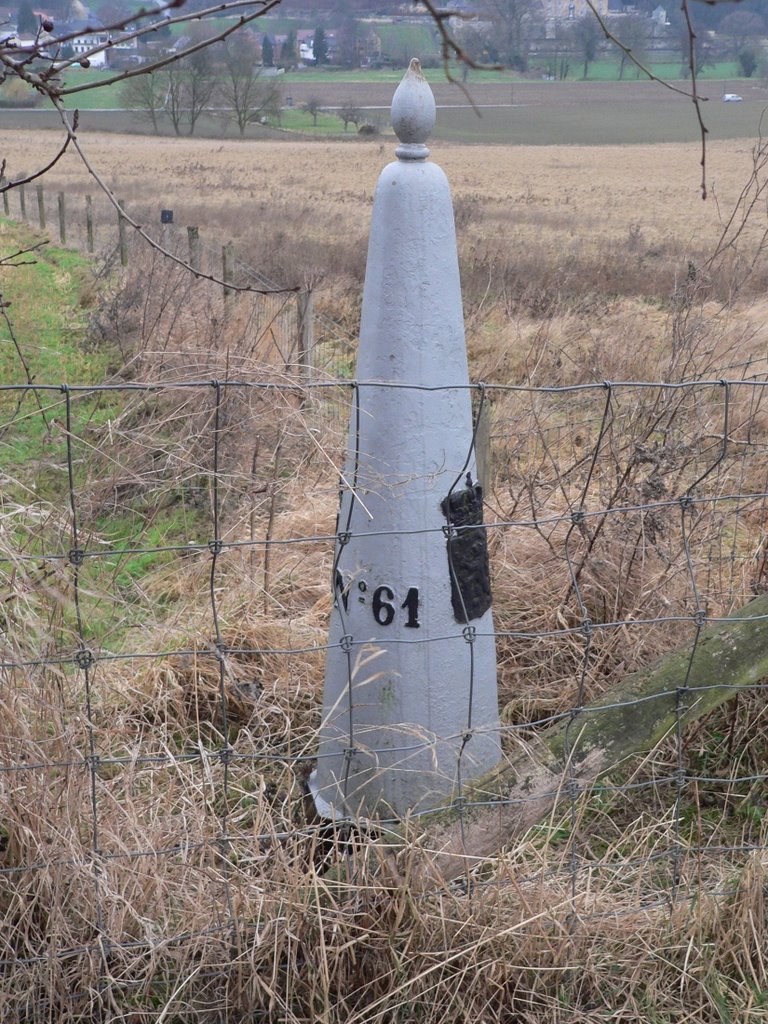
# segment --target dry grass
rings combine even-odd
[[[334,530],[337,460],[344,430],[316,403],[301,404],[286,334],[264,332],[249,298],[236,299],[225,322],[217,291],[190,292],[183,276],[149,260],[112,288],[92,322],[92,344],[114,348],[118,380],[254,379],[280,385],[269,391],[224,390],[217,435],[219,536],[229,542],[307,538],[303,543],[229,548],[216,558],[213,595],[224,660],[217,659],[210,588],[214,389],[134,394],[103,417],[84,403],[75,410],[78,509],[88,549],[109,544],[111,521],[129,518],[131,547],[152,546],[156,524],[174,521],[197,546],[138,567],[129,556],[86,562],[77,580],[84,636],[93,648],[157,656],[101,661],[87,675],[68,664],[22,664],[80,646],[71,566],[19,559],[19,551],[69,550],[71,526],[63,490],[65,439],[60,426],[32,469],[49,488],[21,502],[24,469],[4,484],[5,546],[4,645],[18,663],[0,681],[0,915],[0,996],[6,1021],[244,1022],[434,1024],[764,1020],[768,1001],[764,783],[732,783],[732,776],[761,776],[768,748],[764,695],[756,691],[688,732],[682,752],[692,781],[675,803],[676,746],[671,741],[540,823],[461,882],[418,893],[407,879],[431,855],[429,831],[412,821],[393,868],[367,836],[318,823],[305,797],[305,776],[315,748],[332,557]],[[600,380],[766,379],[763,301],[723,302],[734,265],[686,275],[718,238],[711,208],[697,199],[693,147],[617,150],[437,150],[459,200],[473,371],[491,384],[569,385]],[[500,659],[500,687],[510,749],[531,738],[515,727],[571,707],[578,692],[594,694],[691,635],[691,622],[636,621],[691,614],[692,589],[678,506],[649,508],[660,497],[676,497],[718,458],[725,414],[722,388],[615,393],[597,457],[607,394],[493,393],[494,477],[487,513],[490,533]],[[133,174],[119,179],[128,158],[153,180],[172,180],[177,219],[238,229],[254,247],[250,262],[316,277],[338,255],[322,283],[340,326],[353,325],[368,197],[388,147],[210,144],[165,139],[146,147],[112,137],[89,140],[91,154],[126,199],[144,204],[148,190]],[[729,451],[707,479],[708,495],[753,494],[754,498],[702,507],[690,525],[688,546],[701,600],[716,614],[765,589],[767,421],[758,390],[733,386],[729,396]],[[718,188],[735,198],[749,166],[747,146],[712,151]],[[588,510],[628,507],[588,534],[547,520],[583,503]],[[284,217],[285,254],[275,257],[241,211],[269,209],[269,239]],[[561,630],[580,621],[583,605],[598,626],[588,660],[581,637]],[[622,281],[602,287],[612,266],[624,267]],[[652,261],[682,273],[668,282]]]

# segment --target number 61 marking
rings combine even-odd
[[[389,626],[395,618],[395,607],[391,602],[395,600],[394,591],[388,586],[384,585],[378,587],[372,594],[372,609],[373,617],[380,626]],[[408,613],[405,624],[405,628],[420,628],[419,615],[419,589],[411,586],[400,608]]]
[[[392,624],[395,618],[397,600],[393,589],[387,585],[382,585],[373,590],[371,607],[373,618],[381,626],[388,626]],[[411,587],[399,607],[406,612],[405,628],[420,629],[419,612],[420,601],[418,587]],[[345,584],[341,574],[337,569],[335,583],[337,598],[341,597],[341,603],[345,612],[349,611],[349,590],[350,584]],[[363,593],[367,588],[363,581],[359,581],[358,586]],[[360,598],[362,604],[364,599]]]

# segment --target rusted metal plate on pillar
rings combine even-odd
[[[459,794],[459,784],[489,770],[500,758],[496,666],[486,539],[472,443],[472,414],[452,203],[447,179],[440,168],[427,160],[426,140],[434,124],[434,98],[414,60],[393,100],[393,125],[399,137],[398,159],[382,171],[374,201],[363,304],[357,373],[358,387],[349,431],[349,452],[342,478],[334,577],[335,597],[329,639],[318,763],[310,781],[318,809],[325,815],[403,816],[445,805]]]

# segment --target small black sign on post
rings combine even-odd
[[[164,249],[168,249],[169,245],[171,227],[173,224],[173,210],[167,209],[161,209],[161,213],[160,217],[161,221],[161,244]]]

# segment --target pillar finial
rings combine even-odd
[[[425,144],[435,124],[436,112],[434,96],[423,74],[419,59],[413,58],[394,95],[391,110],[391,123],[401,144],[396,148],[396,156],[402,160],[424,160],[429,154],[429,150]]]

